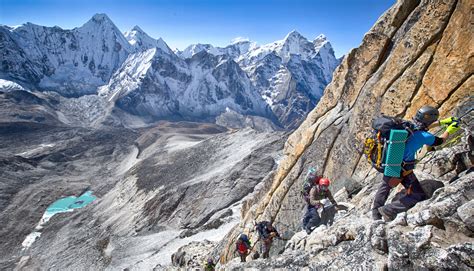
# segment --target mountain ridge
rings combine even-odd
[[[205,119],[212,121],[229,108],[238,114],[265,117],[281,127],[294,129],[310,109],[316,105],[326,84],[331,80],[332,72],[339,63],[328,40],[320,37],[318,47],[294,30],[282,40],[277,42],[278,46],[267,45],[259,46],[247,40],[239,40],[223,48],[203,44],[191,45],[186,51],[174,53],[162,38],[154,39],[137,25],[123,34],[106,14],[98,13],[81,26],[66,30],[59,27],[48,27],[27,23],[17,27],[0,26],[0,45],[7,50],[2,51],[3,64],[0,68],[0,78],[27,85],[32,91],[54,91],[67,98],[78,98],[85,95],[98,95],[113,103],[107,108],[119,107],[128,113],[146,119]],[[210,65],[209,70],[195,69],[189,64],[197,53],[207,63],[215,62],[215,57],[221,58],[221,63],[232,64],[229,59],[238,63],[236,67],[227,69],[228,74],[222,74],[220,65]],[[284,61],[271,64],[265,57],[273,52]],[[156,48],[152,58],[143,56],[151,54],[148,50]],[[198,105],[187,97],[193,97],[202,104]],[[262,63],[270,64],[268,70]],[[212,77],[217,74],[219,79]],[[199,54],[204,51],[209,54]],[[121,78],[127,78],[120,83]]]

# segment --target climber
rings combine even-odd
[[[269,256],[270,249],[273,241],[273,238],[277,238],[281,239],[280,235],[276,229],[272,224],[271,222],[267,221],[264,221],[260,222],[255,226],[259,236],[257,241],[261,241],[260,247],[260,251],[262,255],[263,258],[268,258]]]
[[[246,262],[246,257],[250,254],[251,248],[251,243],[247,235],[242,233],[236,243],[236,250],[239,255],[241,259],[241,262]]]
[[[383,175],[383,180],[377,191],[373,202],[372,211],[372,216],[375,221],[383,217],[385,221],[392,221],[398,213],[404,212],[411,208],[418,202],[426,199],[426,195],[413,171],[415,167],[415,156],[417,151],[425,145],[436,146],[443,144],[449,136],[459,130],[459,120],[453,117],[447,118],[440,121],[436,122],[439,116],[438,110],[431,106],[423,106],[417,112],[413,119],[414,124],[416,128],[406,141],[402,165],[402,170],[399,178],[387,176]],[[384,205],[392,188],[397,186],[400,182],[405,187],[406,191],[403,196],[389,204]],[[428,132],[428,127],[432,128],[439,125],[443,125],[447,126],[446,131],[439,137]]]
[[[321,218],[318,213],[318,208],[323,208],[322,212],[326,212],[329,208],[325,208],[321,201],[325,199],[330,201],[332,205],[330,208],[335,208],[337,211],[339,208],[331,193],[329,189],[330,181],[326,178],[314,178],[315,185],[310,189],[309,196],[307,202],[307,209],[303,219],[303,227],[307,234],[311,233],[313,229],[319,226],[321,222]]]
[[[205,265],[204,266],[204,270],[207,271],[214,271],[215,269],[216,264],[215,264],[213,259],[212,258],[208,258],[208,259]]]

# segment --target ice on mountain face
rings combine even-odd
[[[179,56],[185,59],[190,58],[195,55],[203,51],[207,52],[214,55],[222,55],[226,53],[222,50],[222,48],[215,47],[209,44],[193,44],[184,49],[183,51],[179,53]]]
[[[185,59],[190,58],[196,54],[200,53],[200,52],[204,51],[215,56],[227,55],[236,61],[250,50],[256,47],[256,43],[250,42],[249,40],[241,39],[234,39],[231,44],[225,47],[215,47],[209,44],[194,44],[189,46],[182,51],[177,53],[181,58]]]
[[[45,27],[28,23],[14,29],[10,29],[6,34],[16,45],[15,51],[16,55],[23,56],[27,59],[25,65],[34,69],[33,73],[39,77],[39,87],[45,90],[54,90],[66,96],[80,96],[86,94],[95,93],[97,87],[106,84],[112,74],[121,64],[132,50],[130,45],[122,34],[105,14],[97,14],[83,26],[69,30],[64,30],[58,27]]]
[[[187,105],[183,110],[185,114],[212,115],[217,115],[225,111],[227,107],[238,112],[245,113],[265,115],[265,106],[262,100],[254,90],[252,85],[246,75],[234,61],[227,59],[220,59],[210,54],[202,53],[194,56],[189,64],[192,76],[192,79],[180,101]]]
[[[225,56],[215,56],[203,51],[184,61],[174,55],[169,55],[151,49],[147,51],[134,54],[127,59],[119,70],[115,73],[107,87],[102,87],[99,92],[101,96],[106,96],[109,101],[115,101],[118,106],[127,112],[137,115],[146,115],[158,118],[169,118],[173,116],[183,116],[194,119],[203,119],[217,116],[229,108],[243,114],[254,114],[268,117],[270,112],[266,104],[255,89],[245,73],[241,69],[237,63]]]
[[[331,80],[333,71],[339,63],[335,56],[331,45],[324,35],[320,35],[312,43],[296,31],[292,31],[282,40],[261,46],[253,49],[243,56],[239,58],[239,64],[247,73],[252,82],[257,88],[264,99],[270,105],[281,121],[286,122],[282,119],[290,115],[299,115],[304,116],[317,102],[322,95],[325,87]]]
[[[288,62],[292,54],[293,55],[298,55],[307,60],[313,57],[316,53],[313,44],[300,34],[296,31],[292,31],[282,40],[276,41],[272,43],[261,46],[249,51],[245,58],[246,60],[242,62],[246,65],[251,65],[259,61],[269,54],[275,52],[284,62]]]
[[[156,47],[148,50],[129,55],[120,69],[115,74],[111,84],[107,87],[101,87],[98,92],[100,96],[110,96],[109,101],[113,101],[115,96],[120,96],[127,95],[131,91],[137,88],[139,83],[138,79],[143,78],[148,70],[151,66],[153,57],[154,57],[156,52]],[[113,95],[109,95],[112,91]]]
[[[186,84],[190,81],[190,75],[185,62],[173,54],[168,54],[156,48],[133,54],[127,59],[119,70],[114,75],[107,86],[101,87],[99,95],[106,96],[110,102],[115,102],[118,107],[130,113],[141,116],[150,116],[156,118],[171,118],[179,113],[179,101],[176,97],[186,88]]]
[[[313,41],[315,51],[317,52],[316,55],[321,61],[321,65],[326,81],[329,82],[332,80],[332,73],[339,64],[341,62],[337,59],[335,57],[334,51],[331,44],[327,39],[325,35],[321,34]]]
[[[320,47],[324,45],[324,44],[328,42],[326,36],[323,34],[321,34],[313,40],[314,47],[316,51],[319,51]]]
[[[17,91],[16,90],[26,91],[27,90],[20,85],[14,82],[2,79],[0,79],[0,91],[5,92]]]
[[[299,55],[302,59],[307,60],[313,56],[314,51],[310,42],[304,37],[296,31],[292,31],[286,36],[284,40],[280,42],[279,47],[275,49],[278,54],[283,60],[285,62],[289,61],[291,55]]]

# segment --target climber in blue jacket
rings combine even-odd
[[[392,221],[398,213],[404,212],[411,208],[418,202],[426,199],[426,195],[413,171],[415,167],[415,156],[417,151],[425,145],[436,146],[443,144],[450,134],[452,134],[459,130],[459,119],[452,117],[438,121],[439,124],[448,126],[445,132],[439,138],[428,131],[428,127],[433,125],[438,119],[439,113],[437,109],[431,106],[423,106],[417,112],[413,119],[417,129],[409,137],[406,143],[402,166],[402,171],[399,178],[387,176],[383,175],[383,180],[379,187],[374,199],[372,210],[372,217],[376,220],[383,217],[385,221]],[[405,195],[389,204],[384,205],[392,188],[397,186],[400,182],[405,187],[406,191]]]

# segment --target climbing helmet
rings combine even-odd
[[[413,119],[417,122],[420,123],[426,127],[427,127],[437,120],[439,116],[439,110],[431,106],[426,105],[426,106],[421,107],[417,112]]]

